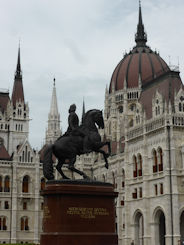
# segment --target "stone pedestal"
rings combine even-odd
[[[113,191],[113,186],[107,183],[87,181],[79,180],[81,181],[63,180],[61,181],[48,181],[45,190],[41,193],[44,197],[44,209],[43,228],[43,232],[41,235],[41,245],[113,245],[118,245],[118,240],[115,223],[115,209],[114,200],[117,196],[117,193]]]

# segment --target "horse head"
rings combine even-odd
[[[104,129],[104,124],[103,115],[102,111],[98,110],[96,110],[96,112],[94,114],[94,120],[96,124],[97,124],[99,128]]]
[[[104,128],[104,124],[103,115],[102,111],[95,109],[91,110],[89,110],[85,115],[83,121],[83,125],[85,126],[89,126],[90,124],[90,128],[92,125],[92,127],[96,127],[95,124],[97,124],[99,128],[103,128],[102,129]]]

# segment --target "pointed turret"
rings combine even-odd
[[[58,111],[57,99],[56,90],[55,82],[55,78],[54,77],[53,84],[53,88],[51,102],[50,111],[48,115],[48,127],[46,131],[46,142],[47,144],[54,143],[57,138],[61,135],[60,124],[60,115]]]
[[[141,47],[146,45],[147,39],[147,35],[145,31],[144,30],[144,25],[142,19],[141,3],[141,1],[139,0],[139,19],[137,27],[137,33],[135,35],[135,40],[138,47]]]
[[[20,58],[20,46],[19,44],[18,55],[17,64],[17,68],[15,73],[15,77],[19,78],[22,77],[21,67]]]
[[[19,46],[18,53],[17,66],[15,74],[14,84],[13,88],[12,97],[13,106],[15,107],[16,106],[16,102],[23,102],[24,104],[24,93],[22,81],[22,75],[20,59],[20,44]]]
[[[55,83],[55,79],[54,77],[53,84],[53,89],[51,102],[50,111],[50,115],[53,116],[58,116],[59,113],[58,112],[57,100],[56,91]]]
[[[8,146],[8,150],[10,155],[17,150],[17,146],[23,144],[28,137],[29,135],[29,108],[28,103],[25,102],[23,84],[22,79],[22,75],[20,57],[20,45],[19,43],[18,54],[17,63],[15,72],[13,90],[11,100],[11,120],[9,134]]]

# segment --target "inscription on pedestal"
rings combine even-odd
[[[44,219],[51,218],[50,211],[48,207],[49,206],[44,206]]]
[[[107,209],[105,208],[94,208],[78,207],[69,207],[67,210],[67,215],[77,215],[81,218],[88,219],[94,219],[98,216],[109,216],[109,213]]]

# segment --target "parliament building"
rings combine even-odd
[[[178,67],[170,67],[157,52],[152,50],[147,44],[147,35],[144,28],[140,4],[137,30],[135,37],[135,45],[129,53],[125,53],[123,59],[118,63],[113,72],[109,86],[105,92],[104,114],[105,130],[100,130],[102,139],[111,141],[111,154],[109,158],[109,169],[106,169],[102,156],[92,153],[78,157],[76,167],[84,171],[96,180],[112,183],[119,195],[116,201],[116,221],[119,240],[119,245],[130,245],[133,241],[135,245],[177,245],[184,240],[184,87],[182,83]],[[19,47],[17,65],[14,80],[13,90],[11,97],[7,90],[0,91],[0,243],[32,242],[39,243],[40,235],[42,230],[43,200],[40,194],[40,190],[44,189],[45,181],[42,170],[42,162],[44,146],[40,151],[34,150],[29,143],[29,106],[24,97],[23,80],[20,59],[20,47]],[[54,82],[50,110],[48,114],[48,123],[45,140],[45,144],[53,143],[62,133],[60,129],[60,115],[58,111],[55,81]],[[66,170],[67,175],[73,178],[79,178]],[[55,170],[55,179],[61,178]]]

